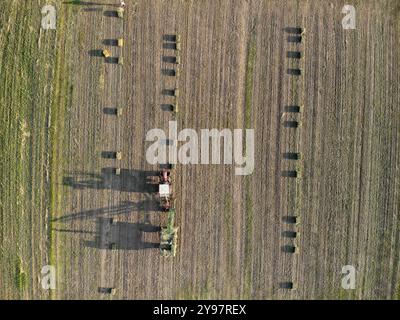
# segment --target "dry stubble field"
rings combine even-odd
[[[357,10],[357,30],[342,30],[342,1],[128,1],[124,21],[108,14],[116,8],[100,0],[95,3],[57,4],[61,21],[56,40],[58,61],[65,59],[65,70],[54,81],[61,114],[53,147],[52,180],[44,185],[52,190],[50,207],[49,261],[57,267],[57,288],[50,298],[125,298],[253,298],[258,299],[297,298],[399,298],[399,120],[399,37],[400,5],[395,1],[352,1]],[[159,227],[166,224],[166,214],[157,211],[157,196],[144,180],[158,169],[145,161],[145,133],[152,128],[168,129],[168,121],[177,119],[179,128],[252,128],[256,132],[255,170],[251,176],[235,177],[233,166],[213,165],[178,166],[174,174],[179,235],[178,253],[174,259],[161,257],[157,247]],[[173,67],[162,58],[176,53],[166,47],[162,37],[167,34],[180,34],[182,38],[180,77],[164,76],[162,69]],[[341,290],[342,266],[351,264],[357,268],[356,290]],[[174,101],[162,92],[177,85],[180,90],[178,115],[164,111],[162,105]],[[301,44],[289,43],[285,27],[302,26],[307,31]],[[98,52],[107,46],[114,56],[124,56],[124,66],[105,62]],[[31,280],[28,288],[19,287],[22,297],[43,297],[36,280]],[[286,57],[289,50],[299,50],[306,56],[300,63]],[[301,218],[301,224],[294,229],[284,218],[293,213]],[[104,158],[104,152],[122,150],[122,161]],[[106,113],[109,107],[124,107],[124,115],[119,118]],[[107,39],[125,39],[124,49],[108,46]],[[302,113],[289,115],[283,111],[290,105],[302,105]],[[301,161],[283,159],[284,152],[301,152]],[[282,247],[296,242],[300,254],[287,254]],[[100,287],[116,287],[116,296],[99,294]],[[300,77],[289,75],[286,69],[298,66],[304,71]],[[296,129],[283,127],[286,120],[297,120],[302,125]],[[282,282],[293,281],[298,288],[292,291],[281,289]],[[298,170],[298,179],[283,177],[285,170]],[[107,250],[107,240],[112,237],[120,249]],[[295,241],[284,236],[295,229],[300,235]],[[119,178],[109,172],[117,166],[123,169]],[[107,218],[118,222],[108,230]],[[11,288],[0,296],[13,296]],[[35,269],[40,270],[40,261],[35,261]]]

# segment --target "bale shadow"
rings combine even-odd
[[[103,15],[106,17],[114,18],[118,18],[118,12],[114,10],[108,10],[104,11]]]
[[[103,294],[112,294],[113,290],[113,288],[107,287],[99,287],[98,289],[98,293]]]
[[[163,89],[162,91],[162,95],[167,96],[175,96],[175,90],[173,89]]]
[[[286,128],[298,128],[299,124],[299,122],[298,121],[294,121],[288,120],[283,122],[283,126]]]
[[[290,43],[301,43],[302,41],[302,37],[297,35],[290,35],[287,37],[287,41]]]
[[[283,158],[287,160],[299,160],[300,158],[300,153],[289,152],[285,152],[284,154],[283,152]]]
[[[301,59],[301,52],[299,51],[287,51],[287,58],[296,59]]]
[[[301,69],[300,69],[291,68],[287,69],[287,74],[289,75],[296,76],[300,76],[301,74]]]
[[[297,222],[297,217],[295,216],[284,216],[283,218],[283,222],[290,224],[296,224]]]
[[[176,71],[173,69],[162,69],[162,75],[167,76],[176,76]]]
[[[279,284],[279,288],[282,289],[293,289],[293,283],[291,282],[280,282]]]
[[[284,170],[286,171],[282,171],[281,174],[282,177],[293,178],[297,178],[297,171],[291,170]]]
[[[110,107],[107,107],[103,108],[103,113],[107,115],[112,115],[114,116],[118,114],[118,110],[119,109]]]
[[[293,113],[299,113],[300,111],[300,106],[284,106],[284,112]]]
[[[105,151],[101,152],[101,157],[104,159],[116,159],[117,155],[117,152],[113,151]]]
[[[174,106],[171,104],[163,104],[162,103],[161,108],[162,111],[171,112],[174,110]]]
[[[300,27],[285,27],[283,30],[288,33],[297,34],[301,34],[303,31],[304,30]]]
[[[118,46],[118,39],[105,39],[102,41],[103,45],[108,46]]]
[[[289,253],[294,253],[295,251],[295,247],[292,245],[285,245],[281,247],[282,251],[282,252]]]
[[[163,56],[162,59],[163,62],[167,63],[171,63],[175,64],[176,62],[176,57],[172,56]]]
[[[118,64],[118,57],[107,57],[109,58],[105,58],[106,63],[111,64]]]
[[[84,242],[85,246],[91,248],[111,250],[139,250],[159,248],[160,244],[159,242],[148,242],[143,240],[143,235],[146,233],[160,233],[161,228],[152,224],[142,223],[116,222],[112,219],[104,218],[99,218],[97,221],[97,232],[96,236],[93,240]]]
[[[290,238],[292,239],[297,237],[297,232],[293,231],[283,231],[282,234],[282,236],[286,238]]]
[[[102,50],[98,49],[93,49],[95,50],[89,50],[88,52],[89,56],[96,57],[103,57],[103,55]]]
[[[165,49],[169,49],[176,50],[177,48],[177,47],[176,43],[172,42],[167,42],[163,43],[163,48]]]
[[[164,40],[162,41],[171,42],[176,42],[177,38],[176,35],[170,34],[164,34],[162,38]]]

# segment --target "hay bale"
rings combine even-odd
[[[173,111],[176,113],[180,112],[179,111],[178,103],[176,103],[173,108]]]
[[[124,64],[123,57],[119,57],[118,59],[118,63],[119,65],[123,65]]]
[[[176,44],[176,49],[177,51],[181,51],[181,44],[182,43],[178,42]]]
[[[105,58],[109,58],[111,55],[111,53],[106,49],[105,48],[102,52],[102,53]]]
[[[121,169],[120,168],[116,168],[115,173],[118,177],[121,173]]]
[[[118,47],[123,47],[124,44],[124,40],[121,38],[119,38],[118,41]]]
[[[121,117],[123,113],[123,109],[121,108],[117,108],[117,114],[118,118],[120,115]]]
[[[179,97],[179,89],[176,88],[174,91],[174,95],[175,97]]]
[[[180,55],[179,54],[176,56],[175,63],[179,65],[181,62]]]
[[[118,152],[116,152],[116,158],[117,160],[121,160],[122,158],[122,152],[120,151]]]
[[[124,16],[124,8],[118,8],[117,11],[117,15],[119,18],[123,18]]]

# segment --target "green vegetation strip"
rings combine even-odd
[[[251,298],[252,269],[251,267],[252,255],[253,222],[253,202],[251,188],[251,176],[246,176],[245,190],[246,194],[245,209],[245,239],[244,274],[245,278],[244,295],[245,298]],[[253,88],[254,68],[256,56],[256,42],[255,35],[251,34],[248,45],[246,69],[245,90],[245,126],[248,130],[251,126]]]
[[[65,77],[67,73],[64,55],[65,17],[70,9],[63,9],[62,5],[58,6],[57,30],[41,30],[41,7],[47,3],[43,1],[7,1],[2,4],[0,15],[0,104],[1,108],[0,119],[0,146],[2,153],[0,160],[0,183],[2,191],[0,195],[0,273],[2,274],[0,298],[13,299],[47,298],[49,294],[41,290],[39,282],[40,271],[44,263],[55,264],[51,232],[51,214],[58,209],[55,204],[57,180],[62,169],[62,162],[60,158],[63,132],[64,112],[68,97],[68,81]],[[48,238],[46,242],[46,230],[48,230]],[[47,256],[47,262],[42,259]]]
[[[253,89],[254,67],[256,55],[256,40],[254,35],[251,36],[248,46],[247,60],[246,69],[245,92],[245,124],[246,128],[250,128],[251,121],[252,105]]]
[[[51,174],[50,175],[50,208],[48,241],[49,243],[49,263],[52,265],[57,265],[58,272],[60,272],[61,267],[56,257],[56,250],[62,250],[61,244],[55,245],[56,240],[54,236],[54,230],[52,226],[52,222],[56,216],[62,212],[62,190],[59,190],[59,186],[62,186],[62,173],[64,160],[63,155],[64,126],[65,118],[65,112],[67,105],[72,102],[72,92],[73,88],[70,82],[69,74],[68,51],[70,39],[66,38],[68,23],[72,10],[69,6],[65,6],[61,11],[58,18],[57,35],[57,53],[55,69],[54,87],[53,98],[51,106],[50,139],[51,150],[50,159]],[[56,298],[53,290],[50,298]]]

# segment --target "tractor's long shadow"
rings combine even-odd
[[[100,174],[86,173],[79,173],[79,172],[68,175],[63,178],[63,184],[71,187],[75,189],[93,189],[102,190],[106,189],[124,192],[151,193],[156,193],[158,189],[158,185],[156,179],[158,172],[156,171],[147,171],[123,169],[120,170],[120,174],[116,175],[115,168],[103,168]]]
[[[88,6],[118,6],[120,5],[113,3],[115,4],[109,3],[110,4],[104,3],[91,2],[85,1],[76,0],[73,0],[69,1],[64,1],[63,4],[67,5],[71,5]]]
[[[151,224],[148,215],[139,222],[132,223],[125,220],[134,212],[151,212],[160,211],[160,204],[156,197],[158,189],[158,171],[147,171],[122,169],[117,173],[116,168],[103,168],[100,174],[93,173],[77,172],[66,175],[63,180],[63,184],[72,188],[81,190],[90,189],[100,190],[105,189],[127,192],[134,192],[143,193],[141,200],[137,202],[125,201],[118,205],[88,210],[77,213],[71,213],[52,220],[55,224],[53,230],[57,232],[78,235],[84,245],[89,248],[116,250],[132,250],[153,249],[159,247],[159,237],[160,227]],[[85,221],[86,230],[79,230],[74,226],[82,224],[76,221]],[[92,225],[96,222],[96,226]]]
[[[159,248],[159,234],[161,227],[151,224],[148,218],[141,222],[137,222],[133,223],[124,221],[116,221],[120,219],[123,220],[130,214],[135,211],[148,210],[159,211],[159,204],[155,199],[149,198],[136,203],[127,201],[120,205],[97,209],[84,211],[80,213],[73,214],[69,214],[53,220],[53,222],[63,227],[54,228],[51,230],[61,233],[75,235],[81,238],[83,245],[89,248],[117,250],[138,250]],[[75,221],[87,220],[89,224],[87,227],[90,230],[80,230],[74,227]],[[97,225],[93,226],[94,222]]]
[[[91,248],[113,250],[138,250],[159,248],[160,244],[158,241],[155,242],[144,239],[154,236],[158,239],[157,234],[161,231],[160,227],[151,224],[120,222],[116,222],[112,219],[102,218],[97,219],[97,232],[95,238],[92,240],[84,242],[85,246]]]
[[[53,219],[52,222],[57,222],[66,223],[79,220],[85,220],[101,218],[107,217],[109,218],[116,217],[127,216],[133,212],[148,212],[159,211],[160,209],[159,203],[155,197],[151,196],[141,201],[137,202],[126,201],[121,203],[120,205],[88,210],[83,211],[78,213],[74,213],[68,214],[58,218]],[[54,230],[62,232],[85,233],[84,231],[74,230],[60,229]]]

